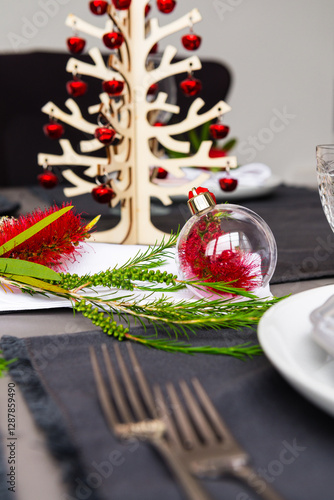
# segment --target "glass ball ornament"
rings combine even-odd
[[[215,196],[205,188],[199,188],[190,191],[188,203],[192,216],[181,230],[176,245],[176,262],[179,279],[207,282],[208,286],[196,287],[192,285],[186,285],[195,295],[201,298],[214,299],[239,298],[241,296],[211,288],[209,283],[225,283],[252,293],[260,297],[270,296],[269,283],[275,269],[277,260],[277,248],[275,239],[271,230],[264,220],[254,212],[244,207],[232,204],[216,204]]]

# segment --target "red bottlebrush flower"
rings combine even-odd
[[[75,214],[73,210],[69,210],[59,218],[37,233],[1,257],[15,258],[41,264],[52,268],[62,266],[69,259],[75,257],[79,244],[90,237],[89,229],[86,223],[79,214]],[[14,237],[21,233],[49,215],[59,210],[58,206],[53,206],[45,210],[38,209],[31,213],[24,216],[21,215],[18,219],[4,219],[1,224],[0,241],[0,246]],[[63,203],[62,208],[71,204]]]

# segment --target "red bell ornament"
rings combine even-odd
[[[89,2],[89,7],[91,11],[94,15],[99,15],[97,16],[103,15],[107,12],[108,6],[108,2],[103,0],[94,0]]]
[[[190,97],[196,96],[202,89],[202,82],[198,79],[191,77],[193,76],[188,76],[188,78],[184,80],[180,83],[180,88],[184,94],[185,96]]]
[[[129,8],[131,4],[131,0],[112,0],[112,2],[116,9],[121,10],[125,10],[129,9]]]
[[[152,177],[156,179],[163,179],[167,178],[168,174],[168,171],[161,167],[155,167],[153,173]]]
[[[43,126],[43,130],[46,136],[50,138],[55,140],[59,139],[63,136],[64,132],[64,127],[60,124],[56,122],[52,121],[51,121]]]
[[[153,45],[149,53],[150,54],[156,54],[158,51],[158,43],[157,43]]]
[[[117,80],[113,79],[114,80],[103,81],[102,86],[104,92],[108,93],[109,96],[119,96],[122,92],[124,88],[124,82],[122,81]]]
[[[78,97],[84,95],[87,91],[88,85],[84,82],[83,81],[78,79],[76,79],[69,81],[66,85],[66,89],[69,95],[73,97]]]
[[[181,40],[183,45],[186,50],[192,51],[196,50],[200,47],[202,39],[201,37],[193,33],[189,33],[189,34],[183,36]]]
[[[106,145],[111,143],[116,133],[117,132],[113,129],[108,127],[98,127],[95,131],[94,135],[96,139],[98,139],[102,144]]]
[[[233,192],[237,187],[238,183],[237,179],[234,179],[230,177],[226,177],[219,179],[220,188],[225,192]]]
[[[116,31],[104,34],[102,40],[106,47],[110,49],[119,49],[122,44],[124,41],[124,37],[122,33]]]
[[[37,178],[40,185],[42,187],[46,189],[51,189],[58,185],[59,181],[58,178],[53,172],[49,171],[44,171],[44,172],[38,175]]]
[[[159,85],[156,83],[155,83],[151,85],[148,90],[147,95],[150,96],[155,96],[159,89]]]
[[[67,46],[69,50],[72,54],[81,54],[85,47],[86,43],[85,39],[82,38],[77,36],[72,36],[67,39]]]
[[[159,11],[166,14],[171,13],[174,9],[176,5],[176,0],[157,0],[157,7]]]
[[[149,14],[151,10],[151,8],[150,4],[147,4],[145,7],[145,16],[146,18]]]
[[[92,196],[95,201],[99,203],[104,204],[110,203],[110,202],[116,195],[113,189],[105,185],[100,185],[93,188],[92,192]]]
[[[168,171],[161,167],[158,167],[158,171],[156,175],[157,178],[160,179],[165,179],[168,175]]]
[[[216,123],[209,126],[210,133],[212,138],[217,140],[225,138],[228,134],[230,130],[231,129],[227,126],[220,123]]]

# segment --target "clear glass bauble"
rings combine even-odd
[[[259,215],[248,209],[237,205],[227,204],[220,204],[208,209],[190,218],[181,231],[176,244],[176,260],[179,278],[189,280],[199,280],[207,282],[221,282],[228,283],[232,286],[252,292],[258,295],[258,291],[267,287],[276,267],[277,257],[277,248],[275,239],[271,230],[267,224]],[[221,299],[234,297],[233,295],[212,289],[209,285],[199,289],[191,285],[187,285],[195,295],[201,298]]]

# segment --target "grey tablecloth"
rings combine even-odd
[[[113,344],[117,341],[98,332],[22,339],[2,337],[1,346],[7,358],[19,357],[18,361],[11,367],[10,374],[20,387],[38,424],[46,432],[51,452],[59,459],[69,486],[68,499],[133,500],[175,500],[183,498],[165,467],[152,449],[145,443],[120,444],[109,431],[100,410],[88,355],[88,345],[95,345],[101,360],[100,345],[106,341],[112,354]],[[264,355],[245,362],[228,357],[205,355],[192,356],[180,354],[169,354],[136,345],[135,350],[149,382],[165,383],[170,380],[176,382],[182,377],[189,381],[194,375],[199,378],[236,438],[251,455],[254,467],[288,500],[332,500],[334,488],[333,461],[334,438],[333,419],[307,401],[291,388],[271,366]],[[206,344],[227,345],[247,340],[256,341],[256,333],[246,331],[200,332],[192,344]],[[227,500],[247,500],[256,498],[238,483],[228,479],[204,483],[215,498]],[[121,349],[126,356],[126,347],[123,342]]]
[[[317,190],[300,187],[290,187],[283,185],[267,197],[252,199],[245,199],[234,202],[252,210],[260,215],[270,227],[276,239],[278,248],[278,260],[277,267],[272,280],[272,284],[322,278],[334,277],[334,236],[324,215]],[[178,226],[182,227],[190,216],[186,203],[186,198],[179,197],[174,204],[169,207],[164,207],[156,200],[152,200],[152,221],[154,225],[165,232],[176,231]],[[75,198],[73,201],[78,211],[92,215],[103,214],[98,226],[99,231],[115,226],[119,219],[119,212],[117,207],[112,209],[97,204],[92,200],[90,195],[84,195]],[[36,192],[50,202],[60,203],[65,200],[62,189],[58,188],[50,193],[36,187]]]

